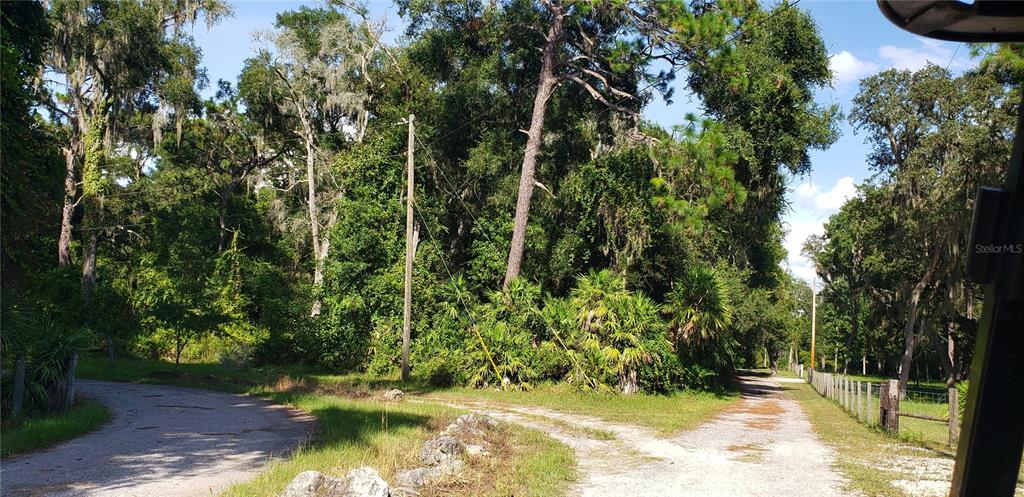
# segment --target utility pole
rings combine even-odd
[[[810,366],[812,370],[815,369],[816,339],[816,274],[813,280],[811,288],[812,292],[812,329],[810,359]]]
[[[414,178],[414,115],[410,114],[408,118],[407,171],[406,247],[405,262],[403,324],[401,378],[403,382],[408,382],[410,370],[409,363],[411,332],[411,289],[414,248],[414,216],[413,212]]]

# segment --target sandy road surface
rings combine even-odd
[[[96,431],[40,452],[10,458],[0,463],[0,493],[4,496],[186,497],[216,494],[232,483],[252,478],[273,456],[279,456],[300,444],[315,426],[315,420],[310,416],[251,397],[178,387],[83,381],[79,382],[81,394],[99,401],[112,410],[112,419]]]
[[[693,430],[670,437],[661,437],[652,431],[638,426],[607,422],[585,416],[564,413],[544,408],[466,403],[464,407],[545,432],[574,449],[581,476],[569,493],[574,497],[620,497],[626,495],[643,497],[845,497],[844,481],[832,467],[834,452],[815,436],[809,420],[796,401],[785,395],[774,378],[741,375],[743,398],[737,405]],[[600,432],[611,432],[615,437],[597,436]]]

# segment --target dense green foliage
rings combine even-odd
[[[4,6],[3,306],[35,318],[31,336],[64,337],[61,347],[4,333],[3,364],[20,357],[38,365],[44,349],[63,350],[57,364],[82,348],[123,355],[247,364],[306,364],[339,371],[395,372],[401,353],[407,117],[415,113],[416,231],[412,318],[412,374],[434,384],[530,388],[545,382],[564,382],[585,390],[651,391],[723,387],[734,369],[768,357],[773,366],[792,345],[805,350],[807,288],[781,268],[785,184],[810,168],[808,152],[834,142],[837,110],[814,103],[814,92],[830,83],[827,52],[808,14],[786,3],[767,10],[754,1],[687,2],[399,2],[409,28],[400,46],[386,46],[363,10],[341,3],[280,13],[235,81],[208,86],[189,27],[199,19],[212,26],[229,12],[217,1],[135,0],[118,3],[71,1]],[[562,13],[567,21],[552,55],[562,62],[546,102],[522,263],[517,278],[504,285],[524,158],[547,30]],[[670,98],[667,83],[685,69],[687,89],[705,105],[705,116],[688,116],[668,130],[638,118],[652,98]],[[51,82],[32,84],[44,72]]]

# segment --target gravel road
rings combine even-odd
[[[785,395],[777,382],[782,379],[749,375],[740,377],[743,395],[739,404],[693,430],[670,437],[662,437],[646,428],[536,407],[507,407],[475,402],[461,405],[466,408],[525,426],[541,430],[574,450],[581,476],[568,494],[575,497],[747,497],[848,497],[842,477],[832,468],[834,451],[819,440],[812,430],[809,420],[796,401]],[[614,439],[594,435],[594,430],[613,433]]]
[[[132,497],[136,496],[187,497],[216,494],[231,484],[251,478],[272,458],[283,454],[299,445],[315,427],[315,419],[311,416],[252,397],[177,387],[115,383],[83,380],[79,382],[80,394],[98,401],[112,410],[112,419],[96,431],[40,452],[9,458],[0,465],[0,495],[15,497],[32,496],[79,497]]]

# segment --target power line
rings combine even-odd
[[[435,165],[436,169],[440,172],[442,177],[451,190],[451,195],[457,198],[464,209],[469,215],[473,221],[474,226],[480,226],[477,219],[468,206],[453,184],[448,178],[443,169],[443,166],[438,163],[434,157],[430,148],[424,147],[417,136],[416,141],[419,145],[421,150],[425,151],[429,157],[429,158]],[[494,241],[490,237],[485,230],[481,230],[481,232],[490,244],[494,245]]]
[[[450,269],[443,253],[443,249],[441,245],[433,235],[425,218],[415,203],[411,203],[419,215],[425,230],[437,249],[438,256],[448,276],[450,281],[455,288],[455,292],[458,300],[463,307],[472,324],[472,327],[488,360],[492,366],[498,384],[504,387],[502,376],[490,352],[479,331],[479,325],[475,319],[471,310],[462,297],[462,293],[456,284],[454,276]]]
[[[949,71],[949,66],[950,67],[959,51],[959,50],[963,44],[964,43],[957,43],[957,44],[956,48],[947,64],[946,63],[945,70]]]

